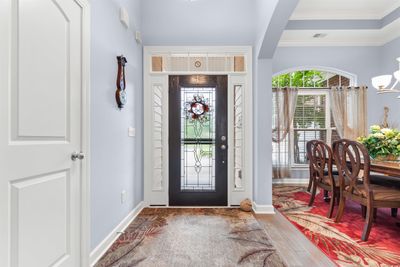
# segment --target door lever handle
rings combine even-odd
[[[74,161],[78,160],[76,159],[83,160],[85,156],[83,152],[73,152],[71,156],[71,160]]]

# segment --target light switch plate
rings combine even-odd
[[[128,136],[130,137],[134,137],[135,135],[135,128],[131,127],[129,127],[128,130]]]

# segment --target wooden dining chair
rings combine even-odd
[[[327,216],[329,218],[331,218],[333,213],[335,202],[339,197],[339,182],[338,177],[333,175],[333,153],[331,149],[327,144],[322,141],[314,140],[307,143],[307,151],[309,151],[310,171],[310,175],[312,175],[312,188],[309,206],[313,205],[315,198],[317,187],[321,188],[327,192],[331,192],[330,205]]]
[[[395,188],[378,185],[370,183],[370,158],[365,146],[355,141],[342,139],[333,143],[333,151],[339,174],[340,196],[340,202],[336,216],[335,222],[339,223],[343,216],[346,200],[352,200],[366,207],[365,223],[361,239],[367,241],[372,227],[374,212],[378,208],[396,208],[400,207],[400,190]]]
[[[388,187],[392,187],[395,188],[400,189],[400,184],[398,180],[398,178],[396,178],[386,175],[379,175],[373,174],[375,175],[370,175],[370,183]],[[396,208],[391,208],[391,216],[395,218],[396,218],[398,213],[398,209]]]
[[[306,155],[309,162],[309,181],[307,189],[308,192],[310,192],[312,187],[314,174],[313,175],[313,171],[311,159],[311,152],[316,142],[318,142],[318,140],[310,140],[312,141],[308,141],[306,145]]]

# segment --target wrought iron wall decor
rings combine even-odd
[[[127,101],[126,93],[125,88],[126,90],[125,71],[125,65],[127,62],[126,58],[122,55],[121,56],[117,56],[118,67],[118,71],[116,83],[117,89],[115,95],[117,104],[119,109],[123,108]]]

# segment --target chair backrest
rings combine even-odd
[[[333,160],[333,153],[330,147],[325,142],[318,140],[313,140],[307,143],[307,153],[309,153],[310,166],[315,174],[317,179],[321,181],[325,175],[326,170],[328,174],[327,176],[331,179],[331,185],[335,184],[333,180],[332,170]]]
[[[311,165],[311,157],[312,149],[313,149],[315,145],[319,140],[311,140],[306,143],[306,153],[307,159],[309,160],[309,164],[311,168],[312,163]]]
[[[345,186],[345,180],[349,181],[349,186],[346,190],[352,193],[357,192],[357,194],[361,195],[361,191],[360,193],[356,186],[361,180],[363,184],[368,193],[369,191],[370,158],[368,152],[364,145],[355,141],[350,140],[346,139],[342,139],[333,143],[333,151],[335,160],[339,173],[340,181],[340,185],[343,190]]]

